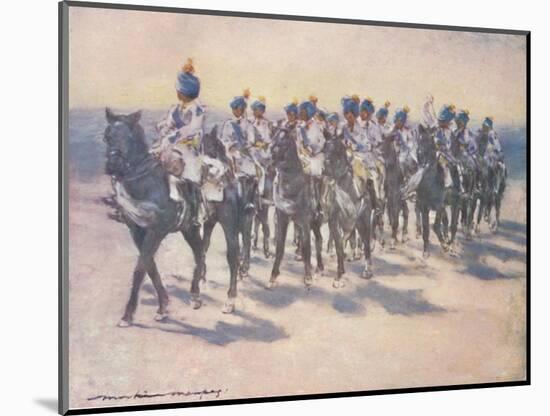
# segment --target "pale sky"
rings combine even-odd
[[[72,6],[69,10],[69,103],[71,108],[103,107],[156,109],[167,108],[176,101],[174,83],[176,74],[189,57],[193,58],[197,76],[201,79],[201,101],[210,107],[229,111],[228,104],[233,96],[242,94],[245,87],[250,87],[254,96],[265,95],[269,110],[279,109],[294,98],[304,99],[314,93],[319,99],[319,105],[326,109],[340,112],[341,96],[355,94],[373,99],[377,108],[387,100],[392,103],[391,112],[406,104],[411,108],[411,117],[418,119],[423,101],[428,93],[434,94],[436,111],[443,103],[453,103],[459,108],[468,108],[474,121],[491,114],[498,123],[525,124],[526,80],[526,42],[523,36],[353,25],[178,14],[169,13],[81,8]]]

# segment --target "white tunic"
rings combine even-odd
[[[256,164],[248,149],[253,142],[254,134],[253,128],[249,121],[244,117],[233,117],[223,123],[220,135],[220,139],[225,146],[228,155],[234,162],[237,176],[256,176]]]
[[[304,164],[307,173],[313,176],[321,176],[323,171],[324,161],[324,153],[322,152],[325,144],[325,138],[323,132],[323,125],[314,117],[306,122],[300,121],[297,126],[297,140],[298,142],[299,154]]]
[[[203,133],[204,122],[206,109],[197,98],[188,103],[175,105],[171,107],[166,116],[156,125],[159,137],[152,150],[161,153],[161,159],[165,160],[174,156],[182,158],[185,163],[180,179],[186,179],[194,182],[199,183],[201,179],[201,163],[200,145]]]

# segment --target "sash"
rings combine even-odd
[[[243,133],[242,129],[239,122],[237,121],[231,121],[231,124],[239,145],[239,146],[244,147],[246,144],[246,140]]]

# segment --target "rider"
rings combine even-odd
[[[327,125],[327,130],[332,137],[335,137],[339,135],[341,131],[338,113],[334,112],[328,114],[326,119]]]
[[[496,133],[493,128],[493,117],[486,117],[482,124],[482,128],[479,130],[475,140],[476,145],[479,155],[487,160],[503,161],[503,156],[502,147]]]
[[[455,119],[456,127],[454,134],[454,138],[455,140],[452,149],[453,156],[458,157],[464,155],[473,156],[475,153],[477,148],[474,136],[470,129],[468,127],[468,123],[470,119],[468,110],[463,109],[458,112]]]
[[[323,132],[324,124],[316,117],[317,109],[315,103],[312,99],[301,102],[298,108],[299,121],[297,124],[297,136],[299,155],[304,166],[304,172],[310,176],[313,190],[313,195],[317,204],[317,216],[321,218],[323,214],[320,202],[324,156],[323,150],[325,142],[325,138]]]
[[[247,107],[245,95],[237,96],[232,99],[229,104],[232,110],[233,117],[223,123],[220,135],[220,139],[225,146],[234,172],[238,178],[240,187],[240,193],[245,203],[245,210],[249,211],[254,210],[253,200],[257,185],[257,164],[250,152],[250,147],[253,143],[254,137],[254,130],[252,125],[245,116],[245,111]]]
[[[195,76],[192,60],[188,58],[188,61],[177,75],[175,87],[179,104],[172,106],[164,119],[157,124],[158,139],[153,143],[151,152],[159,158],[169,173],[170,197],[175,200],[181,200],[182,196],[189,204],[193,226],[200,226],[198,215],[200,203],[201,159],[201,153],[200,149],[206,109],[199,100],[200,86],[200,79]]]
[[[365,159],[367,166],[371,172],[375,186],[376,197],[383,199],[385,171],[385,166],[382,153],[383,133],[374,119],[375,107],[371,98],[365,98],[360,105],[360,124],[364,130],[364,133],[369,144],[369,157]]]
[[[453,155],[452,148],[454,141],[455,143],[454,132],[451,125],[456,115],[455,106],[451,104],[444,104],[441,108],[437,116],[437,128],[434,139],[436,145],[436,149],[443,153],[447,160],[445,167],[445,184],[447,187],[452,186],[458,189],[462,190],[462,184],[460,178],[459,166],[453,158],[449,157]]]
[[[284,110],[286,115],[286,119],[280,120],[278,124],[281,127],[289,129],[295,129],[298,121],[298,100],[294,99],[292,102],[284,106]]]
[[[260,96],[252,102],[251,107],[253,114],[253,118],[250,122],[252,127],[253,136],[250,151],[258,165],[257,165],[260,170],[258,188],[258,195],[261,196],[264,190],[266,172],[271,159],[269,148],[272,140],[273,128],[273,124],[268,120],[264,116],[266,108],[266,102],[265,97]]]

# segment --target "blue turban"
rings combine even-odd
[[[388,108],[384,107],[380,107],[376,114],[377,119],[378,118],[387,118],[388,114],[389,113]]]
[[[490,117],[486,117],[483,122],[483,126],[485,126],[492,130],[493,127],[493,119]]]
[[[466,126],[470,119],[468,110],[460,110],[456,116],[456,120],[457,122],[460,121]]]
[[[266,107],[265,101],[261,99],[263,98],[257,98],[251,105],[251,109],[255,111],[256,110],[258,109],[262,111],[265,111]]]
[[[315,104],[311,101],[303,101],[299,106],[299,111],[305,110],[307,115],[308,120],[309,119],[313,117],[317,111]]]
[[[444,105],[441,109],[438,115],[438,121],[444,122],[448,122],[452,121],[455,117],[455,107],[452,105]]]
[[[345,97],[341,100],[343,111],[344,115],[345,114],[349,112],[353,113],[357,117],[359,113],[359,105],[358,101],[356,97]]]
[[[200,92],[200,81],[193,73],[188,71],[183,70],[178,72],[176,81],[175,86],[176,90],[182,94],[192,99],[197,98]]]
[[[298,112],[298,107],[296,103],[294,102],[288,104],[284,107],[284,111],[287,113],[292,113],[297,114]]]
[[[375,109],[375,108],[371,99],[366,99],[362,101],[360,107],[360,111],[366,111],[371,114],[374,113]]]
[[[234,109],[241,107],[241,108],[246,109],[247,105],[245,98],[242,96],[236,96],[231,100],[230,105],[231,108]]]
[[[337,113],[335,112],[328,114],[327,119],[328,122],[337,122],[339,121],[339,117]]]
[[[405,123],[407,121],[408,115],[409,110],[408,107],[403,107],[405,108],[400,108],[396,110],[396,112],[394,116],[394,122],[396,122],[400,121],[403,123]]]

